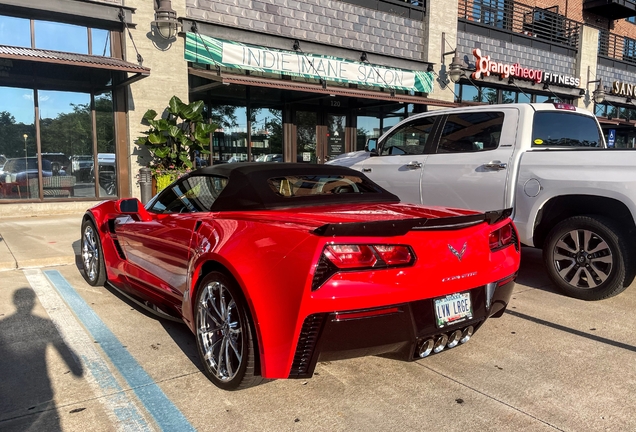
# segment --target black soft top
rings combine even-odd
[[[228,183],[211,206],[210,211],[232,211],[259,210],[303,206],[374,202],[400,202],[399,198],[373,182],[361,172],[343,166],[294,163],[268,163],[252,162],[221,164],[207,167],[191,172],[188,176],[203,175],[221,176],[228,179]],[[342,194],[323,194],[287,197],[278,194],[270,186],[268,180],[288,176],[352,176],[360,178],[374,192],[366,192]]]

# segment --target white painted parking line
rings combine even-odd
[[[93,339],[99,342],[102,349],[119,373],[125,380],[156,424],[161,430],[185,432],[195,430],[179,409],[170,401],[157,384],[146,372],[93,310],[57,270],[44,270],[44,274],[89,333]]]
[[[68,346],[79,356],[84,367],[90,373],[85,373],[83,377],[91,387],[94,393],[102,404],[111,422],[118,431],[148,431],[153,430],[133,401],[121,388],[105,361],[95,347],[94,342],[79,323],[66,304],[49,281],[39,269],[25,269],[24,273],[30,285],[37,295],[39,300]]]

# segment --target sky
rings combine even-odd
[[[17,123],[33,124],[35,119],[33,98],[35,93],[30,89],[0,87],[0,112],[5,111],[9,111],[15,118]],[[90,103],[90,95],[85,93],[78,93],[55,91],[47,91],[39,90],[40,118],[55,118],[59,114],[73,111],[71,104],[85,104]]]

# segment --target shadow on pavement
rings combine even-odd
[[[52,345],[70,370],[64,373],[70,372],[79,377],[83,375],[83,369],[80,361],[63,340],[52,321],[32,314],[36,299],[36,293],[30,288],[20,288],[13,294],[13,301],[17,312],[0,320],[0,369],[2,376],[0,380],[0,431],[62,431],[47,366],[46,357],[47,346]]]
[[[521,285],[557,294],[561,294],[554,286],[547,274],[543,260],[541,249],[526,247],[522,247],[520,270],[516,282]]]

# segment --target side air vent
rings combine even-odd
[[[325,318],[325,314],[315,314],[307,317],[303,324],[299,338],[289,378],[301,378],[308,377],[311,366],[312,359]]]

